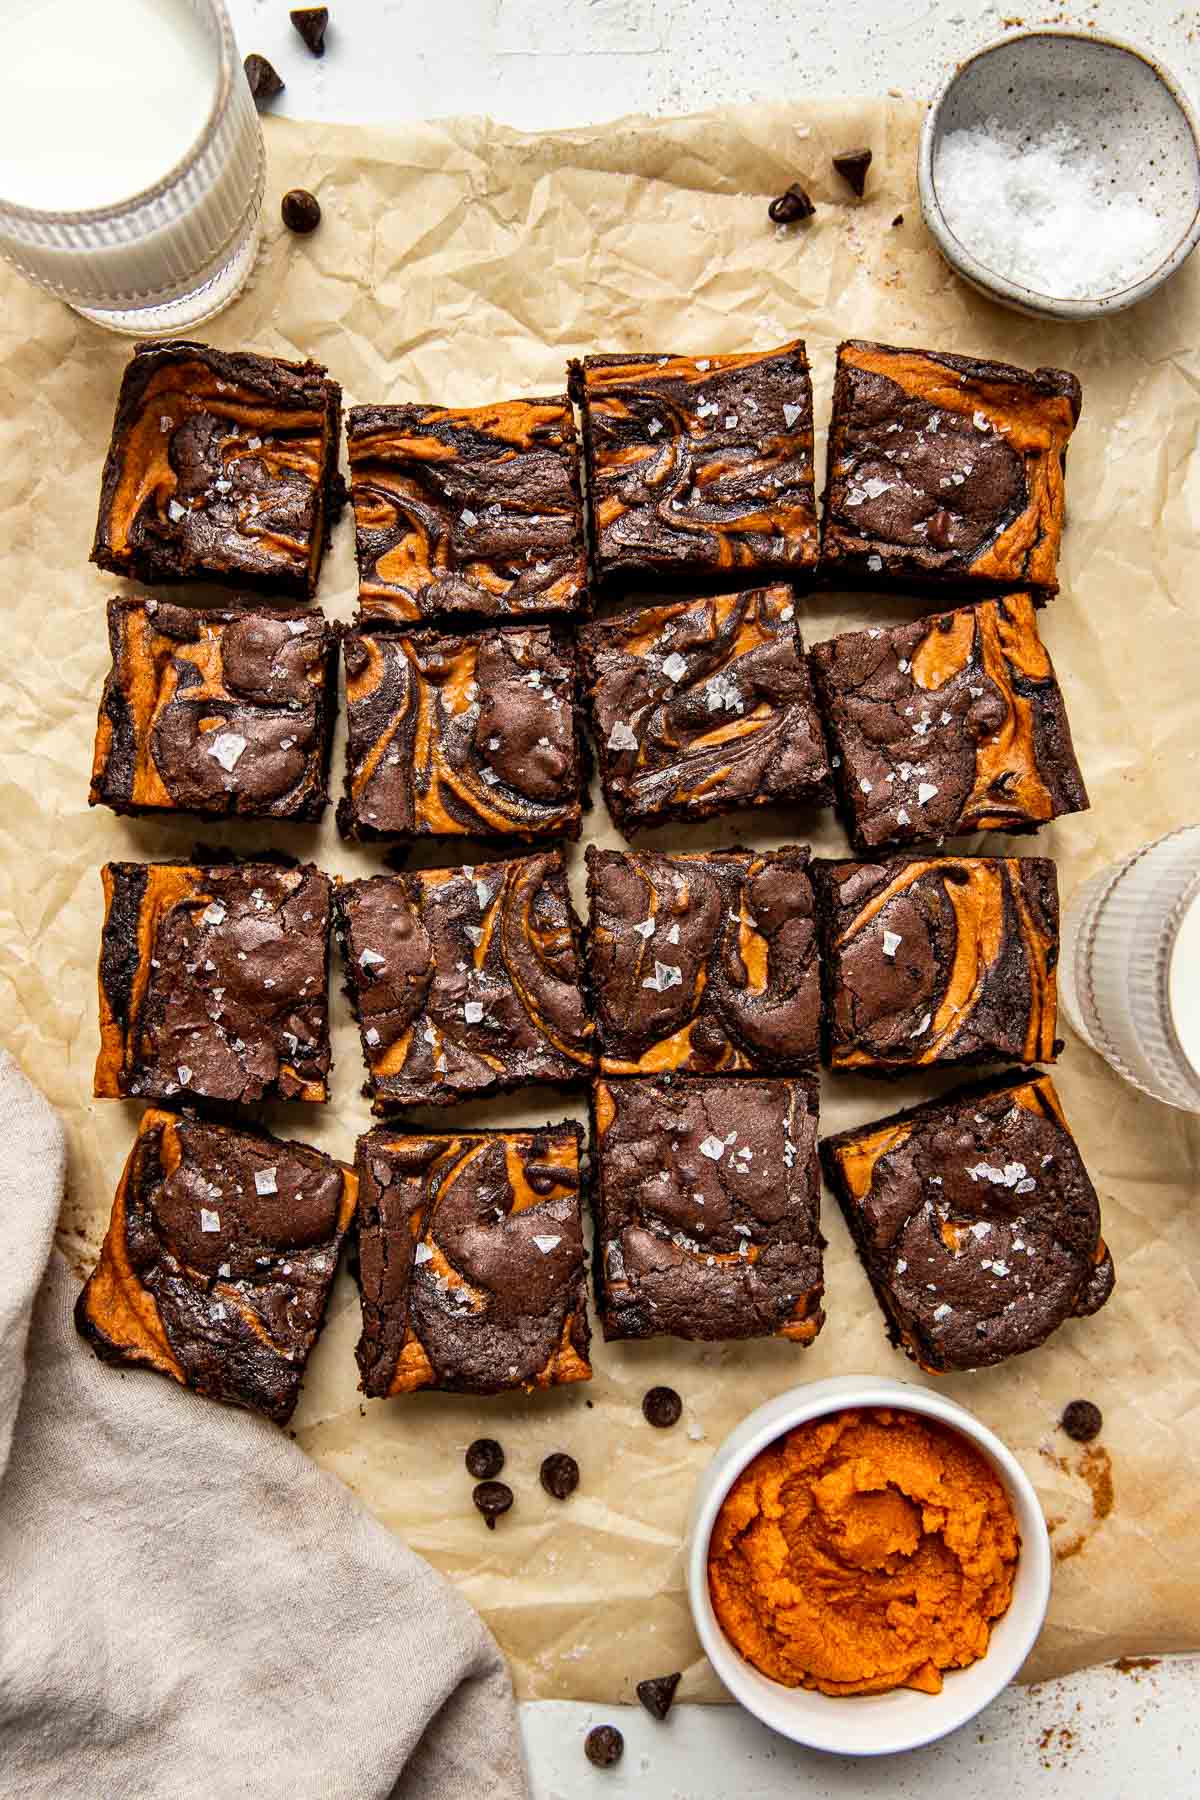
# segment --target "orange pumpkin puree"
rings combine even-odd
[[[910,1412],[850,1409],[798,1426],[754,1459],[733,1484],[717,1518],[709,1546],[708,1575],[717,1620],[740,1654],[766,1675],[788,1686],[804,1686],[831,1695],[878,1693],[904,1686],[930,1693],[941,1691],[943,1670],[966,1666],[986,1654],[992,1625],[1009,1607],[1021,1541],[1007,1492],[981,1453],[957,1432]]]

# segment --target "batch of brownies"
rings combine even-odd
[[[1102,1306],[1114,1282],[1094,1191],[1046,1074],[1056,1052],[1057,881],[1051,860],[943,853],[944,841],[977,831],[1026,832],[1088,804],[1036,609],[1055,592],[1066,450],[1081,400],[1072,375],[853,341],[839,349],[822,517],[814,490],[812,389],[804,345],[725,357],[593,356],[570,366],[570,395],[459,410],[416,404],[352,408],[347,433],[360,584],[357,622],[343,632],[309,606],[344,488],[338,472],[341,391],[320,367],[180,343],[139,348],[122,381],[92,560],[149,585],[211,580],[260,597],[204,610],[152,598],[114,598],[90,799],[119,813],[316,821],[326,807],[340,642],[349,728],[341,833],[378,848],[440,838],[444,865],[337,880],[285,858],[106,866],[96,1095],[148,1101],[76,1319],[97,1351],[286,1421],[322,1320],[344,1236],[357,1234],[363,1325],[358,1357],[366,1395],[541,1388],[590,1376],[583,1216],[593,1212],[595,1297],[606,1337],[814,1338],[823,1324],[819,1156],[894,1338],[927,1371],[976,1369],[1037,1345],[1064,1320]],[[755,806],[837,807],[854,848],[841,860],[810,860],[809,850],[587,851],[589,922],[574,916],[561,847],[580,836],[591,757],[621,834]],[[265,1133],[239,1107],[328,1100],[330,932],[340,947],[378,1126],[359,1141],[355,1167]],[[865,1075],[1002,1063],[1005,1073],[818,1143],[817,1061]],[[404,1123],[405,1108],[442,1107],[543,1083],[591,1087],[590,1154],[577,1124],[497,1131]],[[796,599],[820,580],[946,604],[918,621],[855,631],[804,649]]]

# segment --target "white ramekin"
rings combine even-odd
[[[967,1722],[1001,1692],[1016,1675],[1041,1630],[1050,1595],[1051,1561],[1049,1537],[1039,1501],[1029,1479],[1009,1449],[961,1405],[926,1388],[890,1378],[846,1376],[797,1387],[757,1408],[725,1439],[697,1485],[690,1516],[686,1566],[689,1599],[698,1634],[714,1670],[733,1696],[761,1721],[790,1739],[817,1749],[845,1754],[878,1755],[911,1749],[941,1737]],[[862,1407],[887,1407],[917,1413],[957,1430],[983,1453],[1003,1482],[1015,1511],[1021,1542],[1011,1606],[993,1628],[988,1653],[968,1668],[948,1672],[938,1696],[901,1688],[881,1695],[835,1697],[779,1684],[760,1673],[735,1650],[718,1623],[710,1598],[707,1569],[708,1544],[718,1511],[734,1480],[755,1456],[794,1427],[831,1412]]]

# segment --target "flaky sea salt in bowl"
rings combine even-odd
[[[1107,36],[1048,29],[1019,33],[984,47],[959,66],[929,107],[919,148],[919,189],[925,220],[949,266],[988,297],[1033,316],[1080,322],[1124,309],[1151,293],[1183,263],[1200,238],[1200,134],[1190,102],[1169,74],[1148,53]]]

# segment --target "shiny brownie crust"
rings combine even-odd
[[[315,595],[324,548],[344,494],[337,471],[342,391],[314,362],[293,363],[249,353],[227,353],[193,341],[138,345],[121,384],[113,432],[102,475],[100,506],[91,560],[104,569],[151,583],[210,580],[303,599]]]
[[[937,1373],[982,1368],[1036,1347],[1069,1318],[1093,1314],[1107,1301],[1114,1284],[1113,1262],[1101,1235],[1099,1204],[1049,1076],[1007,1074],[821,1141],[821,1157],[827,1181],[838,1199],[894,1342],[925,1369]]]
[[[98,1265],[77,1297],[75,1325],[103,1362],[154,1369],[205,1396],[257,1411],[284,1425],[294,1410],[309,1354],[321,1329],[343,1239],[354,1214],[357,1180],[351,1171],[314,1149],[267,1134],[150,1109],[143,1116],[119,1185]]]
[[[543,1388],[590,1378],[584,1245],[580,1209],[581,1127],[568,1122],[533,1130],[406,1134],[380,1126],[358,1141],[359,1265],[363,1328],[357,1351],[363,1392],[377,1398],[425,1389],[482,1394]]]
[[[206,817],[318,820],[328,802],[328,771],[336,704],[336,638],[319,611],[240,608],[200,611],[151,599],[111,599],[107,609],[112,664],[101,698],[89,802],[129,815],[177,812]]]

